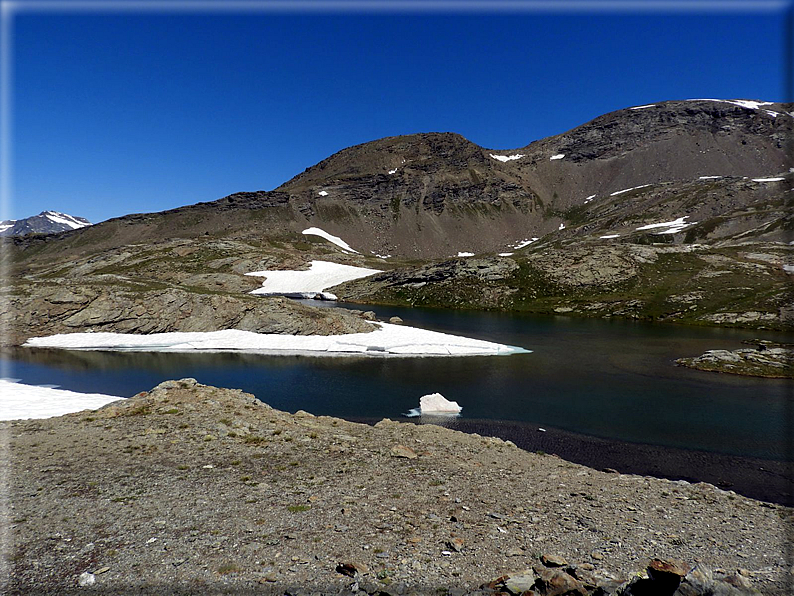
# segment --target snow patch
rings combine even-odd
[[[621,235],[617,234],[610,234],[612,235],[608,235],[600,236],[600,239],[612,239],[617,238]]]
[[[632,107],[628,109],[635,110],[643,109],[647,108],[654,107],[657,105],[655,104],[648,104],[646,105]]]
[[[378,356],[438,356],[501,355],[528,352],[522,348],[399,325],[372,322],[376,329],[369,333],[362,333],[322,336],[302,336],[256,333],[237,330],[226,330],[210,332],[181,332],[140,335],[113,333],[71,333],[29,339],[24,346],[84,350],[171,352],[192,352],[196,351],[227,352],[231,351],[276,354],[292,354],[335,355],[354,354]]]
[[[564,223],[560,223],[558,230],[560,231],[565,229],[565,225]]]
[[[550,160],[560,160],[564,158],[565,156],[565,154],[557,154],[550,157]]]
[[[504,162],[520,159],[525,156],[522,154],[515,154],[507,156],[491,154],[489,154],[492,158],[499,161]]]
[[[511,256],[515,253],[511,252],[506,252],[502,253],[498,253],[498,256],[506,257],[509,256]]]
[[[371,269],[323,261],[312,261],[309,270],[303,271],[288,270],[284,271],[261,271],[248,273],[245,275],[266,277],[261,287],[250,294],[273,295],[280,295],[295,298],[313,298],[319,295],[324,299],[331,300],[336,300],[336,296],[330,293],[324,292],[326,288],[381,272],[380,270]]]
[[[388,171],[388,174],[394,174],[398,171],[397,169],[393,169]]]
[[[644,184],[646,185],[642,185],[625,189],[610,193],[610,196],[615,196],[634,190],[651,186],[651,184]]]
[[[776,118],[779,114],[778,112],[773,111],[769,110],[765,110],[766,113]]]
[[[314,235],[319,236],[325,239],[341,248],[345,251],[357,253],[359,252],[353,249],[344,241],[340,238],[332,235],[319,228],[313,227],[302,231],[302,234],[307,235]]]
[[[690,101],[707,101],[712,102],[727,103],[750,109],[754,109],[756,110],[765,105],[771,105],[775,102],[764,102],[753,100],[734,100],[712,99],[691,99]]]
[[[786,273],[793,274],[794,274],[794,265],[784,264],[783,266],[782,264],[782,268]]]
[[[71,216],[61,213],[52,211],[43,212],[46,218],[55,223],[66,225],[74,229],[85,227],[91,224],[83,222],[77,220]]]
[[[716,179],[722,178],[722,176],[718,175],[714,175],[710,176],[701,176],[698,178],[699,180]]]
[[[592,201],[592,200],[598,195],[595,194],[591,195],[584,200],[583,204],[586,204]]]
[[[698,222],[691,222],[687,223],[685,220],[690,216],[684,216],[669,222],[663,222],[654,224],[650,224],[636,228],[637,231],[644,230],[662,228],[668,228],[664,230],[653,233],[657,234],[672,234],[677,233],[689,226],[696,224]]]
[[[519,250],[540,239],[537,237],[525,239],[517,242],[510,247],[515,250]]]
[[[1,379],[0,384],[0,401],[2,408],[0,415],[0,420],[9,420],[39,418],[47,418],[90,409],[95,410],[107,404],[125,398],[101,394],[93,394],[79,393],[61,389],[23,384],[5,379]]]
[[[323,190],[318,193],[318,195],[323,197],[328,196],[329,193],[327,191]]]
[[[757,182],[776,182],[783,181],[785,177],[772,177],[768,178],[757,178],[751,179],[752,181]]]
[[[467,252],[458,252],[457,257],[470,257],[475,256],[475,253]]]

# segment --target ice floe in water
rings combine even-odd
[[[251,292],[252,294],[273,295],[279,295],[294,298],[314,298],[319,295],[322,299],[331,300],[337,300],[335,295],[324,290],[339,284],[382,272],[381,270],[371,269],[323,261],[312,261],[309,270],[303,271],[267,271],[269,270],[248,273],[245,275],[265,277],[262,287]]]
[[[355,253],[359,253],[352,248],[343,240],[339,237],[330,234],[319,228],[312,227],[302,231],[302,234],[307,235],[315,235],[323,238],[336,245],[346,251]]]
[[[489,154],[492,158],[499,161],[504,162],[520,159],[525,156],[522,154],[515,154],[507,156],[491,154]]]
[[[689,226],[696,224],[698,222],[688,222],[684,221],[690,216],[684,216],[672,221],[650,224],[636,228],[637,231],[664,228],[666,229],[652,233],[659,234],[672,234],[677,233]]]
[[[0,382],[0,402],[2,406],[0,413],[0,420],[9,420],[52,417],[80,411],[97,409],[107,404],[125,398],[101,394],[91,394],[81,393],[49,387],[23,384],[3,378]]]
[[[522,348],[405,326],[377,322],[373,332],[322,336],[315,335],[299,336],[276,334],[263,334],[238,330],[226,330],[210,332],[179,332],[142,335],[100,332],[63,334],[29,339],[24,346],[84,350],[167,352],[222,352],[235,351],[274,354],[340,355],[351,354],[379,356],[441,356],[504,355],[528,352]]]
[[[425,395],[420,398],[420,407],[412,409],[406,414],[407,417],[428,416],[440,416],[455,417],[459,416],[462,409],[457,402],[448,400],[439,393]]]

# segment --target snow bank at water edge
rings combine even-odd
[[[125,398],[101,394],[91,394],[79,393],[66,390],[22,384],[8,380],[2,379],[0,383],[0,420],[10,420],[54,417],[84,410],[92,410],[97,409],[107,404]]]
[[[351,354],[382,356],[447,356],[504,355],[529,352],[522,348],[399,325],[373,322],[378,328],[369,333],[317,336],[300,336],[256,333],[237,330],[227,330],[211,332],[181,332],[140,335],[113,333],[82,333],[62,334],[29,339],[24,346],[84,350],[171,352],[208,351],[212,352],[233,351],[274,354],[304,354],[329,356]]]
[[[369,276],[382,271],[378,270],[322,261],[312,261],[309,270],[304,271],[284,270],[250,272],[245,275],[265,277],[262,287],[251,292],[252,294],[271,295],[279,295],[294,298],[314,298],[318,295],[327,300],[337,300],[336,296],[331,293],[324,292],[324,289],[349,281]]]

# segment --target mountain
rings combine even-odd
[[[85,227],[92,224],[85,218],[77,217],[54,211],[45,211],[37,215],[19,220],[5,220],[0,223],[0,236],[23,236],[29,234],[53,234]]]
[[[131,290],[150,291],[170,288],[238,294],[256,286],[245,271],[300,267],[317,258],[387,270],[333,290],[339,297],[360,302],[514,310],[589,316],[613,316],[703,324],[785,328],[792,326],[791,256],[794,105],[748,100],[686,100],[633,107],[606,114],[569,131],[510,150],[486,149],[455,133],[423,133],[381,139],[341,150],[271,191],[239,192],[217,200],[151,214],[134,214],[52,236],[15,237],[11,251],[19,277],[44,283],[123,284]],[[344,240],[358,253],[348,252],[322,238],[301,233],[312,226]]]

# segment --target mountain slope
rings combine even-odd
[[[612,112],[568,132],[507,151],[485,149],[453,133],[427,133],[386,138],[341,150],[272,191],[239,192],[217,200],[157,213],[131,215],[55,235],[14,238],[5,256],[14,259],[18,279],[48,283],[121,284],[139,293],[171,287],[200,292],[235,294],[254,288],[244,272],[269,268],[300,268],[313,258],[388,270],[384,274],[349,284],[333,293],[355,301],[552,312],[778,328],[791,326],[791,232],[794,228],[792,187],[794,106],[741,100],[670,101]],[[341,238],[360,254],[347,252],[322,238],[301,233],[314,226]],[[462,253],[479,255],[470,261],[453,258]]]
[[[0,223],[0,236],[21,236],[29,234],[53,234],[77,229],[92,225],[87,219],[81,217],[77,217],[54,211],[45,211],[37,215],[19,220],[5,220]]]

